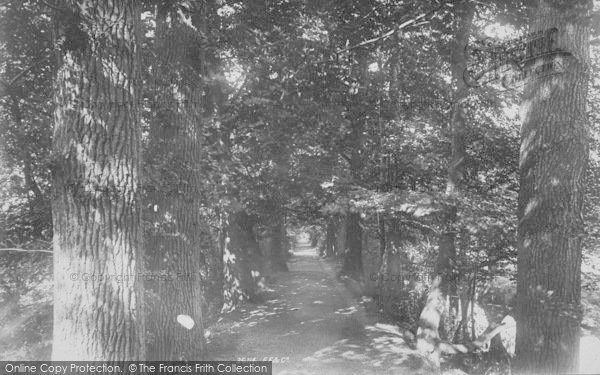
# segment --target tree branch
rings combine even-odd
[[[65,8],[62,8],[55,5],[51,4],[44,0],[38,0],[39,2],[48,7],[52,9],[60,12],[64,12],[68,9]]]
[[[48,54],[42,56],[37,60],[17,74],[8,82],[1,80],[0,83],[3,87],[0,90],[0,97],[5,95],[6,89],[10,89],[14,84],[26,74],[41,63],[48,59],[50,56],[49,52]]]
[[[53,251],[51,250],[39,249],[30,249],[10,248],[0,248],[0,251],[6,251],[25,252],[42,252],[46,253],[53,254]]]
[[[387,38],[393,35],[399,31],[413,24],[422,19],[430,16],[441,9],[448,4],[448,2],[444,2],[437,7],[410,20],[406,21],[380,36],[364,41],[353,46],[351,46],[337,52],[338,54],[346,52],[350,50],[358,48]],[[417,25],[424,24],[422,23]]]
[[[339,152],[339,155],[345,160],[349,163],[351,163],[351,158],[344,153],[343,152]]]

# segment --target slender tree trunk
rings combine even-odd
[[[328,258],[333,256],[334,255],[335,245],[335,228],[334,221],[332,217],[328,217],[327,219],[326,232],[326,249],[325,256]]]
[[[20,156],[23,163],[23,173],[25,181],[25,185],[30,191],[34,193],[35,200],[39,200],[43,198],[43,194],[35,180],[32,165],[32,157],[26,148],[21,151]],[[25,125],[23,121],[23,117],[21,109],[21,105],[19,99],[14,96],[10,96],[10,112],[13,120],[19,129],[24,129]]]
[[[400,94],[401,88],[400,65],[399,61],[400,57],[400,42],[399,38],[395,37],[396,46],[392,52],[389,62],[390,70],[389,97],[390,105],[394,110],[394,118],[397,118],[400,111]],[[385,186],[386,182],[389,181],[389,177],[385,179],[381,179],[381,183]]]
[[[19,153],[25,185],[25,186],[34,195],[28,199],[30,217],[34,220],[31,222],[32,228],[31,235],[37,238],[43,237],[51,221],[51,214],[50,201],[47,195],[43,193],[36,180],[33,166],[35,161],[28,147],[23,147]],[[26,125],[24,122],[20,100],[17,96],[11,95],[9,103],[10,114],[18,129],[25,129]],[[0,236],[0,241],[2,241],[3,236]]]
[[[358,62],[357,71],[357,80],[359,85],[353,99],[351,104],[352,120],[352,130],[350,135],[351,153],[349,169],[353,181],[357,184],[361,181],[361,173],[364,165],[361,151],[363,147],[363,133],[365,128],[366,116],[366,106],[364,102],[366,95],[367,87],[368,52],[363,49],[358,49],[356,58]],[[342,268],[342,273],[356,279],[362,275],[362,230],[360,213],[356,212],[349,212],[347,215],[347,223],[346,240],[347,250],[345,253]]]
[[[346,252],[347,240],[346,236],[347,230],[347,216],[342,214],[343,215],[338,215],[337,219],[336,232],[336,256],[343,258]]]
[[[387,245],[386,226],[384,214],[379,214],[378,217],[378,232],[380,251],[380,256],[383,257],[383,255],[386,251]]]
[[[455,293],[456,283],[453,266],[456,258],[455,235],[454,224],[457,218],[457,206],[453,203],[447,206],[443,221],[444,230],[439,239],[439,253],[433,278],[426,304],[420,316],[417,337],[417,346],[423,356],[429,360],[435,367],[439,367],[440,352],[437,344],[440,339],[439,335],[440,321],[444,313],[449,313],[448,295]],[[451,132],[452,158],[448,167],[448,179],[446,193],[449,200],[453,202],[460,193],[462,182],[464,178],[464,167],[466,152],[464,136],[466,126],[464,108],[462,103],[468,94],[466,85],[462,78],[466,63],[463,51],[468,41],[474,12],[474,4],[466,2],[461,2],[456,9],[455,39],[451,59],[453,80],[456,86],[454,98],[453,114],[450,122]]]
[[[359,277],[362,273],[362,229],[360,223],[360,214],[355,212],[350,212],[347,216],[346,239],[347,247],[347,251],[344,255],[342,271],[346,275],[355,278]]]
[[[55,85],[55,125],[53,142],[53,201],[54,295],[53,360],[145,360],[145,327],[142,313],[143,291],[140,275],[143,263],[139,194],[140,148],[138,26],[140,15],[137,1],[81,0],[62,2],[56,32],[56,49],[60,55]]]
[[[223,215],[222,220],[223,236],[221,244],[223,263],[223,312],[228,312],[234,310],[238,304],[247,299],[247,295],[242,288],[241,281],[241,272],[236,268],[239,261],[239,256],[235,253],[236,242],[236,238],[239,234],[240,230],[234,227],[234,223],[229,215]]]
[[[586,104],[589,76],[589,49],[590,27],[588,16],[592,5],[592,0],[540,1],[535,20],[531,26],[532,31],[545,31],[552,28],[559,29],[547,44],[571,53],[572,57],[537,58],[525,69],[532,70],[547,63],[560,64],[566,69],[564,73],[531,80],[525,87],[522,109],[524,115],[521,140],[518,245],[516,368],[521,373],[551,374],[577,371],[581,313],[581,254],[584,225],[582,214],[584,195],[584,178],[588,157],[588,122]],[[542,53],[537,46],[532,46],[534,55]]]
[[[146,220],[150,223],[147,237],[148,267],[154,277],[147,279],[148,297],[148,325],[150,337],[148,344],[148,358],[154,360],[191,360],[200,358],[204,345],[202,308],[203,304],[201,269],[204,264],[204,252],[212,245],[206,238],[208,231],[201,213],[203,194],[202,190],[205,179],[201,172],[203,156],[202,144],[203,106],[203,85],[197,66],[202,63],[198,58],[201,54],[198,33],[186,24],[173,9],[161,5],[158,9],[155,36],[155,59],[152,66],[156,92],[154,106],[155,118],[151,128],[147,167],[153,179],[147,190],[145,206],[149,208],[146,212]]]

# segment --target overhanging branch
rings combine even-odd
[[[48,253],[52,254],[54,252],[50,250],[40,249],[31,249],[11,248],[0,248],[0,252],[3,251],[25,252],[39,252]]]
[[[359,43],[355,45],[348,47],[337,52],[339,54],[370,44],[383,40],[393,35],[411,25],[414,24],[420,20],[431,16],[441,9],[453,1],[446,1],[448,2],[443,2],[437,7],[414,18],[404,22],[390,30],[379,36]],[[425,24],[427,22],[424,22],[417,25]]]

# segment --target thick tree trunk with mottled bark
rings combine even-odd
[[[287,260],[286,255],[287,250],[285,233],[286,235],[286,229],[282,219],[282,222],[276,225],[274,229],[275,241],[274,245],[274,250],[271,257],[271,260],[274,267],[273,271],[288,271],[286,260]]]
[[[146,187],[145,220],[149,223],[146,237],[147,265],[152,277],[146,279],[148,307],[148,358],[152,360],[192,360],[200,358],[204,347],[202,277],[200,272],[205,260],[203,252],[213,245],[210,240],[210,234],[201,212],[205,177],[201,172],[203,157],[203,88],[199,58],[202,54],[199,33],[186,23],[176,11],[167,5],[159,7],[156,22],[154,58],[151,64],[155,91],[153,107],[155,115],[151,127],[146,168],[150,176],[150,184]]]
[[[197,68],[201,75],[203,84],[203,129],[215,128],[219,112],[226,97],[219,77],[222,75],[220,60],[215,54],[219,52],[210,48],[214,28],[219,28],[219,18],[217,14],[218,0],[195,1],[194,5],[198,8],[191,16],[192,23],[199,31],[198,48],[188,50],[197,55],[196,60],[200,60]],[[202,280],[203,310],[203,318],[206,325],[218,319],[223,303],[223,259],[219,244],[220,228],[207,226],[212,217],[219,217],[220,209],[214,206],[208,207],[203,207],[205,222],[203,233],[204,238],[202,252],[203,263],[201,268]],[[214,187],[218,184],[213,174],[211,181],[213,188],[203,188],[205,202],[217,202],[217,193]],[[213,146],[220,143],[214,139],[205,139],[204,144]],[[203,167],[214,162],[211,157],[203,157]],[[217,139],[223,136],[219,130]],[[205,177],[204,181],[210,179]]]
[[[118,2],[107,0],[62,1],[57,19],[56,44],[59,60],[55,86],[55,122],[53,152],[54,301],[53,360],[144,360],[145,327],[142,314],[143,294],[141,275],[143,271],[139,184],[140,168],[139,66],[138,49],[138,22],[140,15],[137,1]]]
[[[456,288],[454,271],[453,267],[456,258],[455,235],[454,224],[457,218],[457,208],[455,204],[451,203],[446,208],[443,219],[443,231],[439,239],[439,253],[427,301],[419,320],[419,326],[417,336],[417,347],[421,354],[435,366],[439,366],[440,354],[438,344],[440,340],[439,333],[440,324],[442,317],[450,312],[448,293],[453,293]],[[455,87],[455,94],[453,100],[453,110],[450,124],[452,157],[448,167],[448,179],[446,191],[446,195],[451,202],[459,196],[464,176],[464,168],[466,155],[465,138],[466,123],[463,102],[468,94],[467,87],[463,79],[463,72],[466,67],[466,57],[463,52],[468,42],[474,11],[474,3],[463,2],[457,5],[454,44],[451,56],[452,74]]]
[[[279,221],[278,223],[270,226],[263,230],[261,234],[260,246],[262,254],[266,257],[268,274],[281,271],[288,271],[285,255],[284,236],[284,225]]]
[[[516,369],[521,373],[549,374],[577,371],[577,366],[581,313],[581,253],[584,230],[582,211],[584,196],[584,177],[588,156],[588,120],[586,112],[586,103],[589,75],[589,48],[590,28],[588,15],[592,5],[592,0],[555,0],[540,1],[536,17],[531,27],[531,32],[559,29],[547,43],[555,49],[560,48],[573,56],[535,57],[525,69],[534,69],[550,62],[564,66],[564,73],[533,79],[526,84],[522,106],[523,122],[521,141],[518,246]],[[534,55],[544,52],[533,46]]]
[[[224,280],[223,289],[224,298],[223,311],[228,312],[237,308],[240,303],[252,298],[256,295],[259,286],[264,280],[264,264],[265,259],[260,256],[259,246],[254,231],[257,220],[255,216],[249,214],[243,211],[240,211],[228,216],[226,235],[223,248]]]

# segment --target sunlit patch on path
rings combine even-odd
[[[350,315],[357,312],[358,311],[356,306],[350,306],[350,307],[342,309],[335,311],[336,314],[346,315]]]

